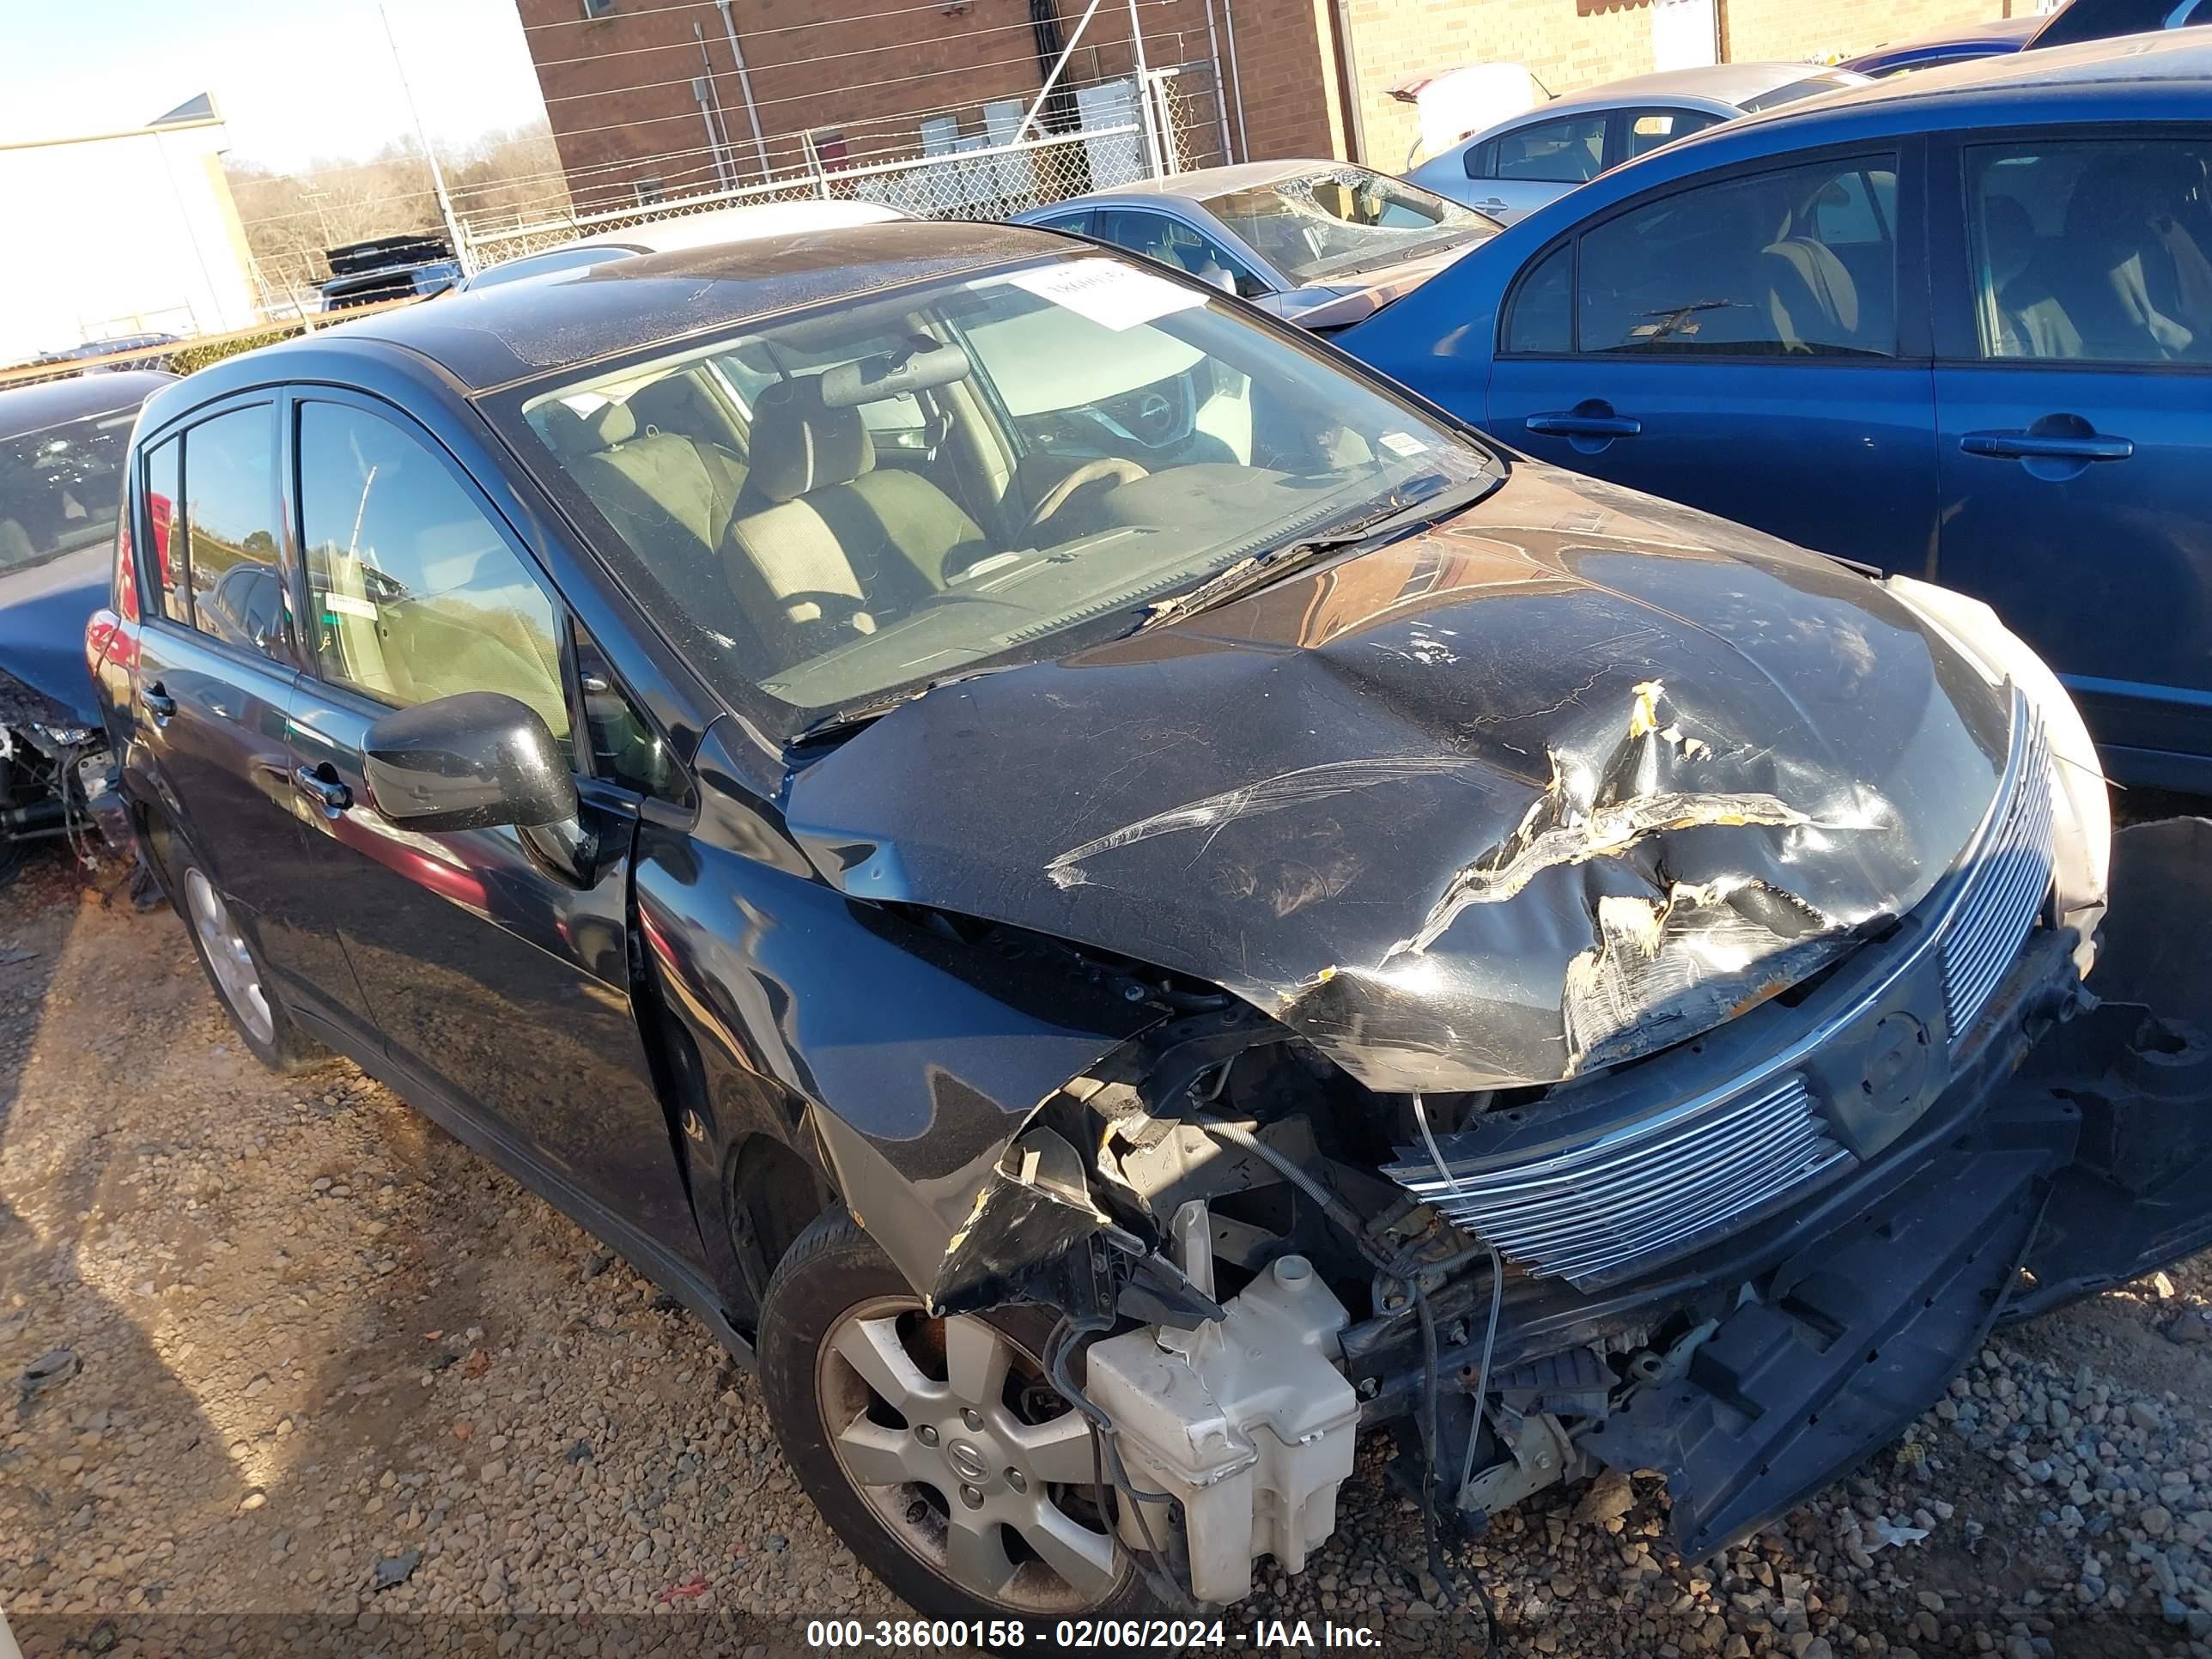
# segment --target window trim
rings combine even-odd
[[[1492,341],[1493,361],[1662,365],[1766,365],[1881,370],[1902,367],[1926,368],[1931,361],[1928,235],[1929,160],[1923,135],[1901,136],[1768,154],[1684,175],[1609,204],[1547,241],[1514,272],[1498,312]],[[1791,356],[1757,353],[1665,354],[1586,353],[1580,349],[1580,251],[1583,238],[1617,220],[1692,190],[1752,177],[1834,161],[1886,162],[1895,167],[1899,179],[1895,237],[1897,352],[1893,357]],[[1507,350],[1512,313],[1529,278],[1546,257],[1565,240],[1573,241],[1571,301],[1573,348],[1568,354]]]
[[[278,515],[270,526],[277,542],[277,566],[294,622],[285,651],[273,653],[236,643],[199,627],[198,594],[192,586],[190,527],[190,433],[217,417],[255,407],[268,408],[270,420],[282,420],[282,389],[263,386],[217,398],[180,414],[136,443],[129,472],[132,566],[138,582],[142,626],[166,629],[173,639],[191,641],[229,660],[288,678],[301,672],[301,642],[292,572],[288,568],[292,546],[281,483],[284,448],[281,430],[275,448],[279,477],[272,481],[271,505]],[[146,568],[155,551],[147,475],[151,456],[171,441],[179,443],[180,500],[173,504],[170,540],[173,555],[181,545],[189,620],[181,622],[167,614],[162,585]]]
[[[2025,372],[2071,374],[2177,374],[2212,377],[2212,362],[2148,363],[2119,360],[1984,356],[1975,296],[1973,234],[1966,218],[1971,210],[1970,151],[1981,149],[2021,149],[2046,145],[2142,142],[2197,142],[2212,152],[2212,120],[2161,120],[2061,122],[2004,130],[2001,137],[1988,131],[1949,131],[1932,136],[1927,176],[1941,181],[1948,212],[1934,212],[1934,186],[1930,191],[1928,248],[1929,297],[1933,325],[1932,360],[1935,368],[2018,374]]]

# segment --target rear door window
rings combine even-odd
[[[1481,175],[1510,181],[1572,183],[1586,182],[1602,172],[1607,115],[1602,112],[1533,123],[1503,135],[1480,148],[1488,171]]]
[[[289,637],[280,556],[277,440],[274,405],[260,404],[231,410],[191,426],[184,434],[184,493],[187,568],[192,597],[191,620],[201,633],[280,660],[289,654]]]
[[[1516,355],[1565,355],[1573,351],[1573,309],[1572,298],[1573,245],[1570,241],[1555,247],[1522,277],[1510,306],[1504,349]]]
[[[1623,146],[1620,161],[1631,161],[1718,123],[1723,118],[1707,112],[1675,108],[1629,110],[1623,114]]]
[[[1267,286],[1217,241],[1187,223],[1163,214],[1132,210],[1102,210],[1097,216],[1097,236],[1111,244],[1222,287],[1224,275],[1234,285],[1234,290],[1247,298],[1267,293]]]

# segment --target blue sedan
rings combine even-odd
[[[2212,30],[2193,29],[1931,70],[1717,129],[1610,173],[1526,219],[1337,343],[1441,404],[1542,459],[1698,507],[1829,553],[1940,580],[1990,601],[2060,672],[2087,715],[2118,781],[2212,790]]]

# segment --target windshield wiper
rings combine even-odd
[[[1131,633],[1135,633],[1214,607],[1264,587],[1299,568],[1353,547],[1373,546],[1425,526],[1484,497],[1501,481],[1494,473],[1452,483],[1442,474],[1430,472],[1401,487],[1376,510],[1328,532],[1296,540],[1236,562],[1190,589],[1151,604]],[[1431,480],[1443,480],[1439,486],[1408,501],[1406,490]]]
[[[796,731],[783,742],[787,753],[828,738],[840,738],[939,689],[1000,671],[1001,665],[957,668],[931,678],[890,690],[837,708]]]

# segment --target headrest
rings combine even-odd
[[[830,408],[823,403],[819,377],[805,377],[771,384],[755,401],[747,488],[780,503],[832,485],[850,483],[873,468],[873,445],[857,407]]]
[[[587,419],[602,446],[609,447],[623,442],[635,435],[638,422],[625,402],[611,401]]]
[[[2035,235],[2032,217],[2024,204],[2008,196],[1989,196],[1984,201],[1984,236],[1986,254],[1993,283],[2000,289],[2027,268],[2034,251]]]
[[[568,405],[556,401],[544,405],[537,417],[548,444],[564,459],[574,459],[596,453],[600,446],[588,422]]]

